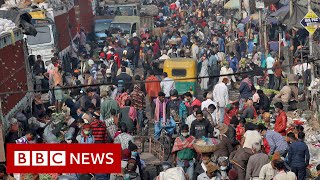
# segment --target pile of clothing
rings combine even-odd
[[[7,32],[15,28],[16,27],[15,23],[10,20],[6,19],[0,18],[0,34]]]

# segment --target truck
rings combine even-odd
[[[110,34],[115,35],[120,31],[124,33],[127,36],[132,37],[133,33],[136,33],[139,37],[140,33],[140,30],[142,27],[147,28],[150,30],[152,30],[154,26],[154,18],[151,16],[115,16],[115,18],[113,20],[110,25],[109,32]]]
[[[23,35],[22,30],[18,28],[14,28],[11,32],[0,32],[0,62],[3,66],[0,66],[0,129],[0,162],[5,162],[4,144],[4,140],[3,135],[7,134],[9,127],[9,120],[22,110],[26,109],[29,107],[31,107],[33,94],[31,90],[33,90],[33,86],[31,73],[30,66],[28,60],[28,54],[26,44]],[[9,93],[11,92],[17,92],[15,93]]]
[[[106,6],[104,6],[100,7],[100,11],[99,16],[95,16],[94,19],[94,29],[95,39],[98,45],[98,47],[103,47],[107,35],[105,33],[109,28],[111,23],[115,17],[115,13],[117,9],[120,11],[120,15],[119,13],[118,16],[139,16],[139,4],[135,4],[130,3],[132,4],[117,4]]]
[[[28,62],[28,54],[26,44],[24,40],[22,30],[18,28],[14,28],[12,32],[4,32],[0,33],[0,63],[2,64],[0,67],[0,133],[0,162],[2,162],[4,153],[1,152],[3,145],[3,139],[1,136],[7,133],[9,128],[8,120],[15,116],[17,112],[26,109],[31,106],[32,102],[33,93],[32,92],[33,88],[32,77],[30,71],[30,66]]]
[[[42,59],[45,63],[45,67],[49,65],[54,54],[54,53],[58,53],[62,61],[64,61],[69,57],[70,45],[77,32],[77,28],[75,16],[75,12],[73,4],[69,5],[61,4],[56,4],[53,8],[49,7],[45,9],[35,9],[29,10],[29,14],[32,16],[32,20],[33,24],[38,32],[36,36],[27,35],[26,38],[28,49],[29,55],[29,59],[34,58],[38,55],[42,55]]]
[[[120,12],[121,13],[117,15],[126,16],[139,16],[140,12],[139,14],[140,5],[138,4],[134,4],[135,3],[131,4],[121,4],[111,5],[103,7],[101,7],[103,14],[110,15],[115,15],[116,10],[118,9]]]
[[[106,35],[105,31],[108,30],[112,21],[112,19],[110,19],[107,17],[101,16],[97,16],[94,22],[94,32],[97,44],[99,47],[103,47],[104,45],[105,40],[107,35]]]

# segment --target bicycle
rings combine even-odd
[[[175,133],[177,126],[175,121],[174,123],[170,124],[168,123],[160,129],[160,134],[159,141],[164,147],[164,160],[167,161],[169,159],[171,152],[173,144],[174,139],[173,136]],[[174,131],[171,133],[167,130],[171,128],[174,128]],[[180,121],[178,124],[178,128],[180,125]],[[173,121],[172,119],[171,121]]]
[[[162,127],[164,128],[161,128],[160,133],[159,141],[164,147],[164,161],[167,161],[169,159],[171,152],[172,148],[171,141],[172,139],[170,134],[167,130],[166,127]]]

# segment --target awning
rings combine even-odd
[[[240,8],[240,4],[239,0],[231,0],[227,2],[224,6],[225,9],[239,9]]]

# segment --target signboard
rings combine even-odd
[[[255,4],[257,9],[264,9],[265,7],[264,2],[262,1],[256,1],[256,3]]]
[[[312,34],[316,31],[318,26],[320,22],[320,20],[318,16],[317,16],[311,9],[306,15],[301,21],[302,22],[300,22],[303,27],[311,34]]]

